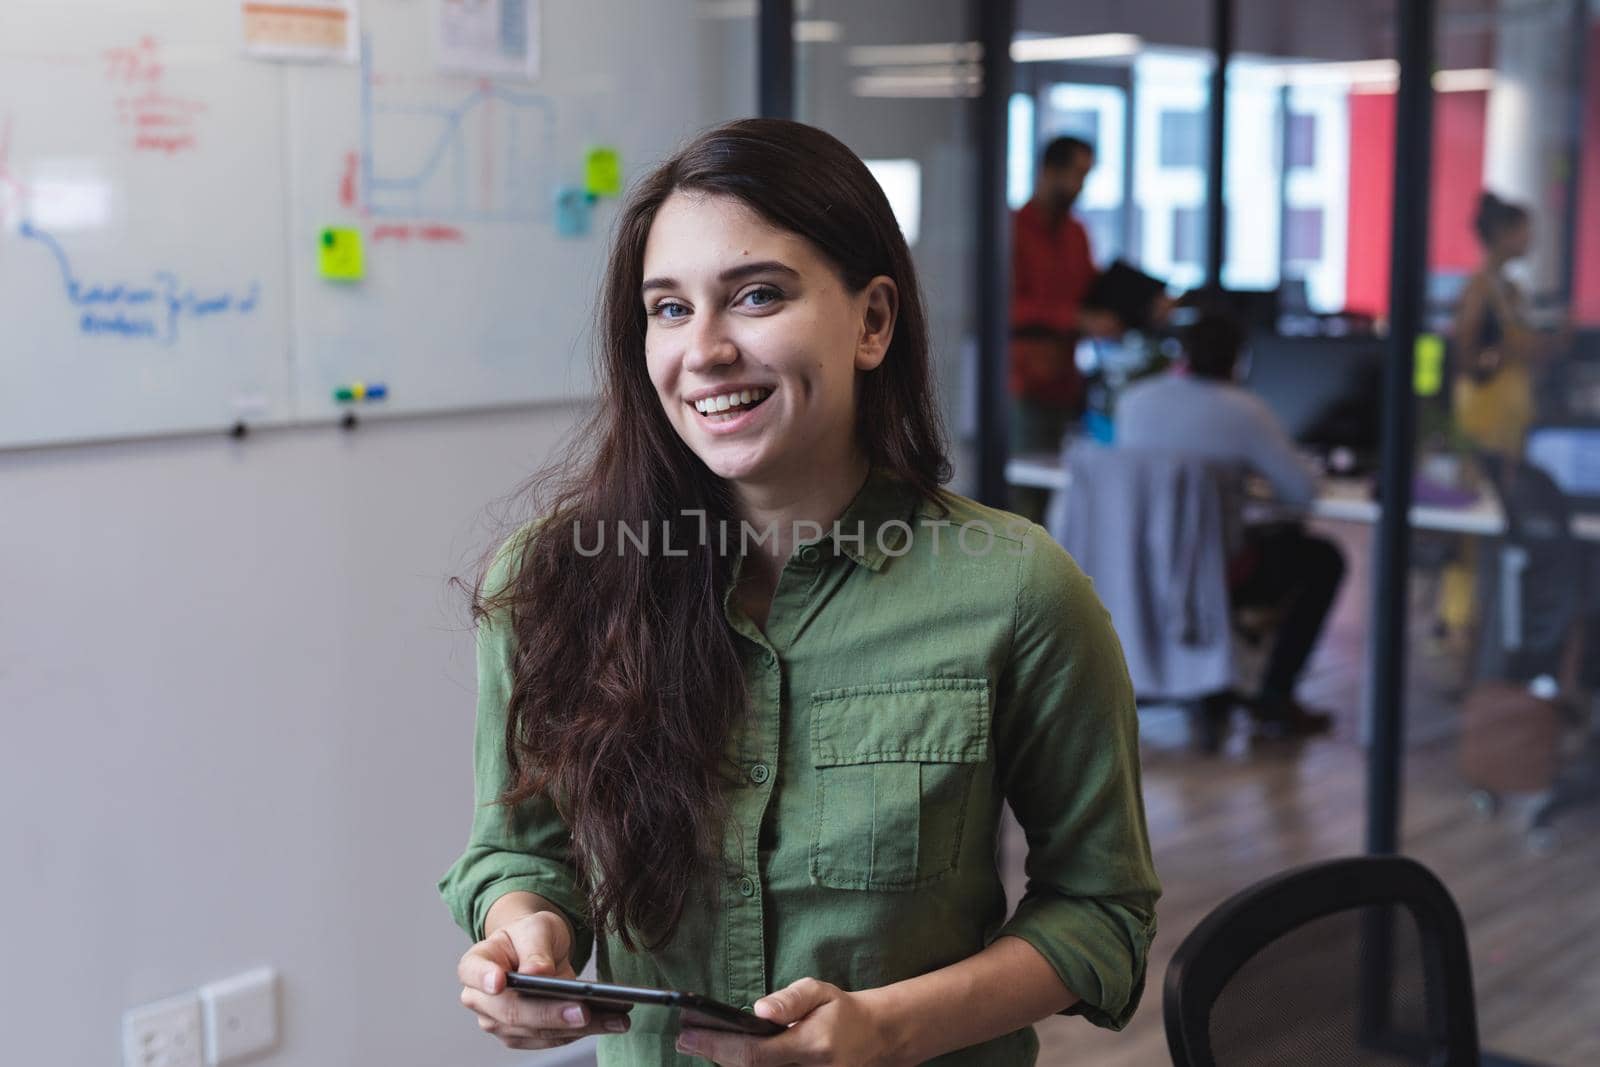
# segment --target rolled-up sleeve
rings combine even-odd
[[[1012,650],[993,719],[1002,786],[1027,839],[1026,892],[1017,909],[998,935],[1019,937],[1040,952],[1079,1000],[1063,1014],[1082,1014],[1097,1025],[1121,1030],[1137,1008],[1144,986],[1149,945],[1155,934],[1155,906],[1160,890],[1151,856],[1141,790],[1135,701],[1119,641],[1088,577],[1040,527],[1032,526],[1021,557]]]
[[[514,640],[509,623],[498,613],[480,622],[476,636],[478,693],[474,753],[475,808],[469,840],[463,855],[443,874],[437,885],[457,924],[476,941],[484,937],[484,922],[491,905],[507,892],[522,891],[536,893],[562,910],[576,933],[572,956],[573,967],[581,972],[592,952],[593,937],[585,919],[586,909],[572,861],[570,831],[547,796],[536,797],[511,809],[496,802],[509,780],[509,768],[504,749],[508,698],[511,686]],[[505,551],[486,580],[486,589],[499,588],[506,578]]]

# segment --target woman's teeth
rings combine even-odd
[[[696,410],[716,422],[726,421],[759,404],[770,395],[771,390],[763,388],[757,388],[731,392],[694,401]]]

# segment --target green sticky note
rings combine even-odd
[[[318,244],[318,261],[320,274],[325,280],[347,282],[360,281],[364,276],[364,263],[362,237],[359,229],[348,227],[326,227],[320,232]]]
[[[1416,338],[1414,352],[1414,392],[1420,396],[1429,397],[1437,395],[1442,388],[1444,376],[1445,342],[1441,335],[1421,332]]]
[[[618,196],[622,191],[622,170],[620,156],[616,149],[607,147],[595,147],[588,151],[585,161],[585,192],[595,196]]]

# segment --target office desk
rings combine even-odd
[[[1410,510],[1411,526],[1418,529],[1478,536],[1496,536],[1506,531],[1504,513],[1494,492],[1485,490],[1474,504],[1462,507],[1448,507],[1435,505],[1413,505]],[[1383,509],[1372,496],[1373,482],[1367,478],[1325,478],[1310,511],[1313,516],[1328,520],[1376,524]],[[1055,490],[1066,488],[1071,474],[1064,469],[1057,453],[1032,453],[1013,457],[1006,465],[1006,481],[1013,485]],[[1600,543],[1600,513],[1587,512],[1572,515],[1571,525],[1574,538]],[[1262,509],[1264,518],[1273,509],[1268,505]]]

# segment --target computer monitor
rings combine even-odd
[[[1528,434],[1525,451],[1527,461],[1547,473],[1563,492],[1591,504],[1600,500],[1600,424],[1586,422],[1582,423],[1535,426]]]
[[[1278,290],[1227,289],[1210,295],[1209,302],[1216,309],[1225,311],[1251,331],[1275,332],[1280,314],[1280,295]]]
[[[1452,309],[1458,305],[1471,277],[1470,271],[1429,271],[1425,280],[1425,299],[1429,305]]]
[[[1377,453],[1381,432],[1383,341],[1371,338],[1290,337],[1258,332],[1251,335],[1243,384],[1266,402],[1299,444],[1321,451],[1343,446],[1363,456]]]
[[[1277,310],[1280,315],[1300,315],[1312,313],[1309,287],[1306,279],[1302,277],[1282,277],[1277,292]]]

